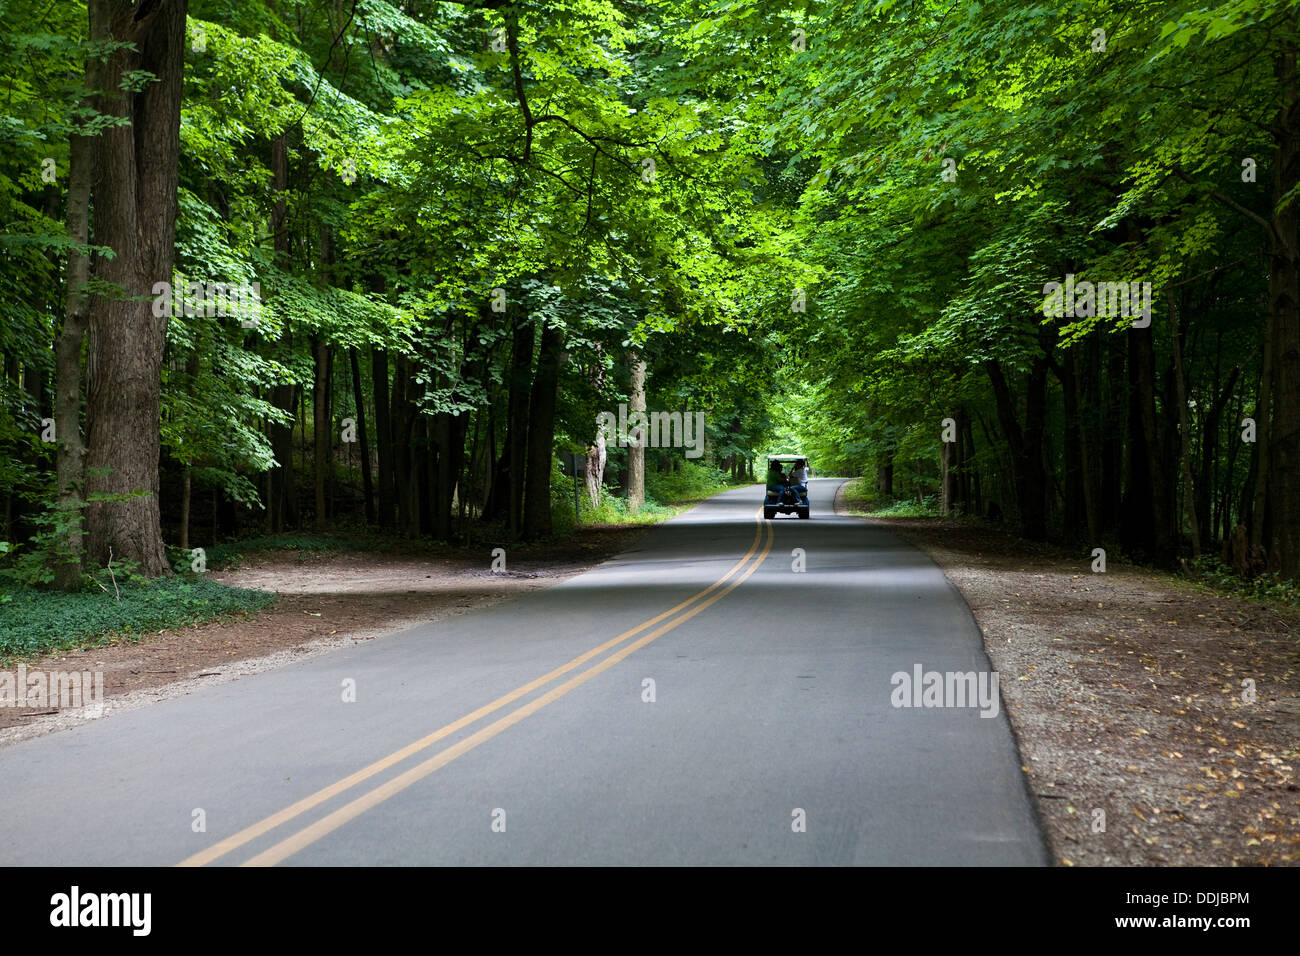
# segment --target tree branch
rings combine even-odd
[[[1272,226],[1270,222],[1254,212],[1242,206],[1230,198],[1216,190],[1212,188],[1208,190],[1208,194],[1256,223],[1271,234]],[[1197,186],[1197,182],[1182,169],[1178,164],[1173,164],[1172,171],[1190,185]]]

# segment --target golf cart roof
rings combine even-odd
[[[807,456],[800,453],[794,453],[790,454],[770,454],[766,456],[769,461],[785,461],[806,460]]]

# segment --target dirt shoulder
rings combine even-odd
[[[1092,556],[1026,543],[993,523],[945,519],[871,518],[929,554],[964,596],[982,630],[1055,860],[1062,865],[1295,865],[1300,862],[1300,789],[1295,772],[1300,746],[1300,612],[1214,592],[1164,573],[1110,563],[1104,573],[1091,572]],[[836,510],[847,510],[841,494]]]
[[[214,579],[225,584],[274,592],[278,600],[265,610],[78,651],[63,651],[22,660],[28,671],[103,672],[103,708],[0,708],[0,745],[54,731],[276,667],[283,664],[495,604],[561,582],[629,548],[650,526],[587,527],[565,541],[509,549],[506,572],[491,571],[491,548],[445,549],[415,556],[377,553],[302,554],[293,551],[251,554],[237,569],[210,572]]]

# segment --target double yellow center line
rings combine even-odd
[[[446,765],[622,661],[636,651],[713,605],[747,578],[760,566],[772,549],[774,534],[771,523],[756,514],[755,538],[747,553],[713,584],[670,609],[584,653],[557,668],[449,724],[182,861],[178,866],[203,866],[218,859],[529,694],[647,630],[653,630],[533,700],[397,776],[367,792],[246,861],[245,866],[276,865],[351,820]]]

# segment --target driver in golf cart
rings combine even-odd
[[[769,491],[773,491],[779,494],[784,487],[788,482],[787,476],[782,469],[780,461],[776,460],[771,460],[769,472],[767,479],[767,487]]]

